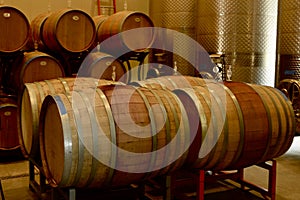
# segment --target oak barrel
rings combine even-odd
[[[98,85],[112,84],[116,84],[116,82],[105,80],[99,80],[91,78],[70,78],[66,77],[64,78],[60,78],[30,83],[26,83],[23,91],[21,95],[19,117],[19,122],[20,126],[19,135],[21,147],[22,152],[25,157],[29,157],[34,158],[38,155],[39,151],[39,139],[38,132],[39,116],[41,107],[44,99],[47,95],[52,94],[57,94],[64,93],[70,96],[72,91],[75,86],[77,90],[79,89],[92,88]]]
[[[29,36],[30,23],[29,22],[27,18],[22,11],[14,7],[4,5],[0,5],[0,26],[2,30],[0,32],[0,52],[6,53],[10,53],[18,51],[22,49],[26,44],[28,40]]]
[[[226,166],[231,163],[234,158],[235,152],[234,152],[238,147],[240,139],[239,135],[235,136],[231,133],[238,132],[241,130],[238,119],[238,112],[232,112],[235,108],[234,102],[229,100],[227,95],[219,86],[213,87],[213,85],[208,83],[207,87],[197,86],[190,88],[186,88],[174,90],[184,105],[189,117],[191,134],[196,134],[195,139],[191,145],[189,151],[189,155],[186,162],[186,166],[210,170],[222,166]],[[226,120],[225,119],[226,112],[229,113]],[[214,89],[214,93],[210,92]]]
[[[65,76],[64,68],[58,60],[52,56],[48,54],[38,51],[34,51],[32,52],[24,52],[20,62],[16,62],[18,63],[10,69],[10,76],[8,81],[7,88],[11,88],[18,94],[23,90],[25,82],[27,83],[63,77]]]
[[[126,69],[122,62],[117,59],[111,55],[101,52],[95,51],[97,52],[92,52],[87,55],[81,65],[81,67],[79,71],[78,72],[78,76],[82,76],[96,78],[101,79],[112,80],[116,81],[127,82],[127,78]]]
[[[100,42],[97,38],[97,37],[99,30],[99,29],[101,25],[108,17],[108,15],[96,15],[98,16],[93,16],[92,18],[95,24],[95,27],[96,35],[94,43],[91,47],[91,49],[94,49]]]
[[[42,37],[43,35],[44,42],[47,47],[48,48],[53,51],[65,52],[69,53],[70,52],[76,53],[85,51],[89,49],[94,42],[96,34],[95,25],[91,16],[85,12],[81,10],[77,9],[73,9],[65,8],[67,9],[62,9],[50,14],[44,24]]]
[[[207,84],[207,88],[197,86],[192,89],[179,89],[174,91],[182,101],[191,122],[195,117],[200,119],[198,128],[195,128],[197,133],[196,139],[191,146],[187,160],[186,166],[193,168],[212,170],[239,169],[270,160],[279,156],[286,152],[290,146],[294,137],[295,127],[294,113],[289,100],[278,90],[271,87],[239,82],[226,82],[223,84],[211,82]],[[207,147],[211,150],[206,151]]]
[[[99,29],[97,33],[97,39],[101,44],[101,51],[106,52],[118,57],[122,55],[118,54],[121,52],[125,53],[131,51],[143,51],[151,46],[153,42],[155,35],[154,30],[150,28],[154,26],[152,21],[149,16],[141,12],[137,11],[121,11],[111,15],[101,24]],[[107,41],[104,41],[109,38],[111,38]],[[129,29],[131,31],[126,33]],[[148,29],[141,29],[146,28]]]
[[[18,139],[17,118],[17,98],[16,96],[5,93],[2,91],[0,91],[0,150],[12,150],[16,149],[20,147],[19,139]]]
[[[171,76],[164,76],[155,78],[151,78],[144,80],[131,82],[130,84],[132,85],[144,87],[166,89],[172,90],[180,88],[191,88],[194,86],[205,86],[206,84],[206,80],[201,78],[189,76],[183,76],[177,75],[179,76],[173,75]]]
[[[159,66],[151,67],[149,68],[147,72],[147,76],[146,74],[147,79],[151,78],[155,78],[163,76],[167,76],[174,75],[175,73],[174,69],[165,65],[157,65]]]
[[[38,15],[31,21],[30,26],[30,32],[29,39],[27,44],[27,48],[31,50],[36,50],[36,49],[45,51],[46,49],[46,48],[43,37],[43,32],[44,24],[47,19],[51,13],[47,12],[48,13],[42,13]]]
[[[50,184],[62,187],[115,187],[139,182],[149,177],[166,174],[180,168],[183,164],[186,157],[186,151],[189,146],[184,144],[189,141],[187,116],[178,98],[171,92],[167,90],[153,90],[145,88],[136,88],[126,85],[98,87],[95,94],[91,95],[92,99],[86,98],[88,95],[82,91],[73,93],[72,100],[63,94],[47,96],[42,106],[40,117],[40,128],[41,156],[43,164],[43,169]],[[181,156],[176,158],[176,152]],[[90,105],[94,100],[95,106]]]

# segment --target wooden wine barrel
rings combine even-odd
[[[10,6],[0,5],[0,25],[1,29],[0,34],[0,52],[5,53],[9,53],[18,51],[22,49],[26,44],[28,40],[29,34],[30,25],[28,20],[26,16],[19,10],[16,8]]]
[[[96,36],[94,43],[91,47],[91,49],[94,49],[100,42],[97,37],[101,24],[108,18],[108,15],[96,15],[98,16],[93,16],[92,18],[95,24]]]
[[[31,21],[30,28],[30,32],[27,48],[31,50],[36,50],[36,49],[45,51],[46,49],[46,48],[43,37],[43,32],[44,24],[47,19],[51,13],[47,12],[48,13],[42,13],[38,15]]]
[[[120,81],[126,83],[127,81],[126,69],[123,63],[112,56],[108,54],[101,52],[99,52],[95,51],[97,52],[92,52],[87,55],[81,65],[81,70],[77,73],[81,76],[96,78],[101,79]]]
[[[135,11],[121,11],[109,16],[100,26],[99,30],[97,33],[97,39],[101,44],[101,51],[103,51],[113,55],[119,57],[118,52],[123,51],[143,51],[151,46],[153,42],[155,33],[153,29],[137,29],[140,28],[150,28],[154,26],[152,21],[149,16],[141,12]],[[101,43],[105,40],[115,35],[118,34],[118,36],[112,37],[115,39],[111,39],[107,42]],[[133,30],[131,29],[135,29],[133,33],[125,34],[127,33],[123,31]]]
[[[26,83],[22,95],[21,95],[19,116],[20,116],[19,122],[20,126],[19,135],[21,147],[22,152],[25,157],[29,157],[34,158],[38,155],[39,151],[39,138],[38,133],[39,125],[39,116],[42,103],[45,97],[50,94],[57,94],[64,93],[70,96],[74,86],[77,90],[96,87],[97,85],[116,84],[118,83],[114,82],[105,80],[100,80],[89,78],[69,78],[62,78],[47,80],[30,83]]]
[[[197,133],[196,139],[191,146],[186,164],[187,167],[211,170],[239,169],[270,160],[279,156],[286,152],[290,146],[293,140],[295,128],[294,114],[289,100],[277,89],[265,86],[254,85],[238,82],[226,82],[222,84],[212,82],[207,84],[207,88],[199,87],[184,89],[179,89],[174,91],[181,100],[187,112],[191,122],[199,118],[200,122],[198,128],[193,127]],[[208,148],[213,148],[209,151],[204,151]]]
[[[61,187],[110,187],[110,188],[139,182],[149,177],[165,174],[180,168],[184,162],[186,155],[184,148],[184,141],[188,141],[188,124],[186,114],[180,102],[173,93],[167,90],[153,90],[145,88],[135,88],[127,85],[100,87],[92,97],[96,105],[92,110],[90,101],[83,92],[77,92],[71,100],[65,95],[47,96],[42,106],[40,117],[40,126],[41,156],[43,164],[43,169],[50,184]],[[180,150],[185,152],[173,163],[167,164]],[[155,166],[159,166],[168,165],[153,171]],[[183,122],[180,126],[178,123],[182,117]],[[126,103],[128,94],[132,94]],[[108,165],[102,164],[109,161]]]
[[[2,91],[1,90],[0,97],[0,146],[0,150],[14,150],[19,148],[20,146],[18,137],[17,120],[17,100],[16,96],[7,94]]]
[[[206,82],[204,79],[190,76],[177,76],[173,75],[175,76],[165,76],[138,81],[133,82],[129,83],[132,85],[144,87],[154,88],[158,88],[163,89],[161,88],[172,90],[180,88],[191,88],[194,86],[205,86]]]
[[[293,110],[292,103],[286,98],[282,92],[275,88],[267,86],[262,87],[258,85],[252,84],[251,86],[260,96],[265,106],[266,110],[268,114],[269,130],[269,135],[267,147],[266,151],[261,160],[262,162],[280,156],[286,152],[290,147],[292,143],[296,129],[297,124],[295,118],[295,114]]]
[[[167,66],[160,66],[158,67],[153,67],[149,69],[148,68],[147,75],[147,79],[160,77],[163,76],[170,76],[175,74],[175,73],[174,69]]]
[[[96,34],[95,25],[91,16],[85,12],[81,10],[75,9],[71,9],[67,8],[52,13],[45,22],[43,28],[43,37],[45,45],[52,51],[65,52],[69,53],[70,52],[76,53],[85,51],[89,49],[94,42]]]
[[[240,129],[238,118],[238,112],[234,112],[225,120],[224,112],[230,112],[229,109],[234,111],[235,107],[234,102],[227,100],[227,103],[223,100],[229,95],[221,91],[221,93],[214,92],[213,95],[206,87],[196,86],[193,88],[186,88],[175,90],[174,91],[181,100],[189,116],[191,134],[196,134],[195,139],[191,145],[189,151],[189,155],[185,166],[198,168],[211,170],[216,165],[220,165],[227,166],[234,158],[235,153],[234,150],[238,149],[239,141],[239,134],[235,138],[233,134],[234,131],[239,132],[241,128]],[[207,86],[212,89],[211,83]],[[225,132],[227,133],[226,138],[224,136]],[[227,151],[224,150],[228,147]],[[200,148],[202,149],[200,154]]]
[[[35,82],[36,81],[40,81],[57,78],[65,76],[64,68],[58,60],[52,56],[48,54],[37,51],[32,52],[24,52],[21,62],[12,67],[10,71],[10,76],[8,81],[7,88],[12,88],[18,95],[23,89],[25,83]]]

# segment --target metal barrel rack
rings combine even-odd
[[[44,175],[41,163],[32,158],[29,158],[29,186],[30,190],[34,192],[40,199],[46,199],[47,195],[47,191],[48,193],[50,189],[50,185],[48,184],[47,183],[45,175]],[[35,170],[38,170],[39,172],[39,181],[36,180],[36,175]]]
[[[41,163],[35,159],[29,157],[29,186],[30,190],[36,194],[40,200],[68,200],[91,199],[120,199],[125,196],[131,199],[137,199],[144,200],[144,184],[136,185],[138,184],[133,184],[126,186],[118,188],[109,189],[98,189],[72,188],[74,187],[67,188],[53,187],[49,184],[48,184],[45,176],[43,170]],[[1,181],[0,179],[0,192],[1,196],[0,200],[5,200],[2,188]],[[40,172],[36,173],[36,171],[37,170]],[[39,177],[36,176],[38,173]]]
[[[71,200],[92,199],[122,199],[126,196],[126,199],[131,199],[146,200],[144,197],[144,189],[142,186],[138,185],[130,185],[126,187],[111,189],[97,190],[93,189],[89,189],[69,188],[52,188],[51,191],[50,199],[53,200],[61,199],[64,200]]]
[[[179,170],[160,179],[161,180],[153,179],[146,183],[146,187],[151,189],[146,189],[145,196],[152,200],[157,198],[150,193],[159,193],[160,197],[162,195],[164,200],[185,199],[205,200],[205,196],[215,193],[214,187],[217,182],[221,183],[221,185],[225,184],[226,188],[221,190],[228,190],[227,185],[230,189],[234,188],[239,189],[244,192],[255,192],[251,195],[255,195],[258,198],[262,197],[263,199],[270,200],[275,200],[276,194],[276,173],[277,163],[274,159],[269,161],[260,163],[255,165],[268,172],[268,185],[266,188],[259,185],[251,182],[245,179],[245,167],[237,170],[214,171],[198,170],[193,170],[183,169]],[[212,187],[214,191],[210,191],[209,188],[205,188],[206,184],[212,184],[206,186]],[[186,190],[188,187],[188,191]]]

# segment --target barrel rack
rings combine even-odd
[[[196,200],[204,200],[205,191],[204,190],[205,183],[211,183],[219,181],[229,182],[227,181],[230,180],[240,185],[240,188],[244,191],[253,191],[257,192],[262,195],[263,198],[267,200],[275,200],[276,192],[276,170],[277,172],[276,166],[277,164],[275,160],[269,160],[271,161],[261,163],[256,165],[257,166],[267,170],[268,174],[268,188],[265,188],[245,180],[244,173],[244,168],[237,170],[230,171],[226,171],[212,172],[208,175],[205,170],[199,170],[192,173],[194,180],[196,179],[197,184],[196,193]],[[176,173],[175,176],[171,175],[166,177],[166,187],[165,200],[173,200],[176,189],[176,182],[180,182],[181,180],[176,178]]]
[[[29,187],[40,199],[44,199],[46,197],[47,193],[48,190],[49,192],[50,187],[51,186],[47,184],[45,175],[44,175],[41,163],[39,163],[32,158],[28,158],[29,162]],[[39,172],[39,180],[37,183],[36,179],[35,174],[36,176],[35,170],[38,170]]]
[[[93,199],[94,194],[98,200],[100,195],[101,199],[110,199],[114,197],[114,199],[119,199],[120,197],[129,196],[133,199],[139,199],[143,200],[144,192],[143,184],[139,185],[135,184],[132,184],[128,186],[114,189],[109,189],[97,190],[89,189],[85,190],[77,188],[65,188],[53,187],[49,184],[48,184],[45,176],[43,171],[41,163],[37,162],[33,158],[28,158],[29,162],[29,189],[37,195],[39,199],[44,200],[42,199],[59,200],[66,200],[89,199]],[[3,192],[1,185],[1,179],[0,181],[0,200],[5,200]],[[39,176],[38,181],[36,178],[37,173]],[[37,170],[40,172],[36,173],[36,171]]]
[[[52,188],[51,193],[51,200],[56,200],[60,199],[65,200],[71,200],[92,199],[137,199],[142,200],[146,199],[144,197],[143,188],[138,185],[128,185],[130,186],[113,189],[102,190],[84,189],[83,190],[75,188]]]
[[[268,187],[266,188],[260,186],[246,180],[244,176],[245,168],[237,170],[212,172],[209,174],[204,170],[199,170],[191,172],[184,171],[185,174],[190,174],[186,177],[196,180],[196,200],[205,200],[205,183],[213,183],[218,181],[222,181],[231,184],[229,180],[240,185],[241,190],[246,191],[254,191],[260,194],[265,200],[275,200],[276,192],[276,179],[277,163],[275,159],[255,165],[268,171]],[[29,173],[30,181],[29,186],[31,190],[37,194],[40,199],[45,199],[50,192],[51,200],[61,199],[70,200],[77,200],[77,194],[81,194],[80,189],[72,188],[52,188],[46,183],[46,179],[40,166],[40,165],[31,159],[29,159]],[[133,184],[127,187],[117,189],[98,191],[91,191],[92,193],[106,197],[110,195],[123,194],[134,196],[134,198],[151,200],[152,198],[145,193],[145,187],[146,184],[137,185]],[[162,195],[164,200],[173,200],[175,196],[176,185],[180,185],[181,180],[183,183],[187,178],[179,178],[178,174],[183,172],[180,169],[179,171],[165,177],[164,186],[161,186],[164,191]],[[36,167],[39,171],[39,184],[35,179],[35,171]],[[0,192],[2,200],[4,200],[3,190],[2,189],[0,179]]]

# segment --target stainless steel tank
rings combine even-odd
[[[295,115],[296,121],[296,134],[300,136],[300,87],[299,83],[300,77],[300,22],[299,18],[300,14],[300,0],[279,0],[279,7],[278,30],[278,48],[277,55],[278,53],[277,67],[277,71],[276,86],[291,100]]]
[[[299,18],[300,14],[300,0],[279,0],[278,37],[278,60],[277,65],[278,69],[277,78],[277,83],[284,79],[300,79],[300,22]]]
[[[278,0],[199,0],[197,8],[198,15],[197,30],[197,40],[208,52],[225,54],[225,59],[226,65],[231,65],[232,69],[232,80],[274,86],[275,81],[276,59],[276,45],[278,6]]]
[[[150,0],[149,14],[156,27],[160,27],[174,30],[184,34],[196,40],[196,0]],[[191,41],[176,35],[173,38],[173,34],[167,31],[161,34],[171,34],[167,36],[165,35],[160,38],[168,38],[168,45],[172,45],[173,50],[179,53],[181,55],[172,54],[172,62],[170,67],[174,67],[175,60],[177,64],[177,69],[179,73],[186,75],[194,75],[194,68],[189,62],[182,58],[182,56],[189,58],[189,60],[195,61],[196,57],[196,52],[194,51],[193,44],[191,44]]]

